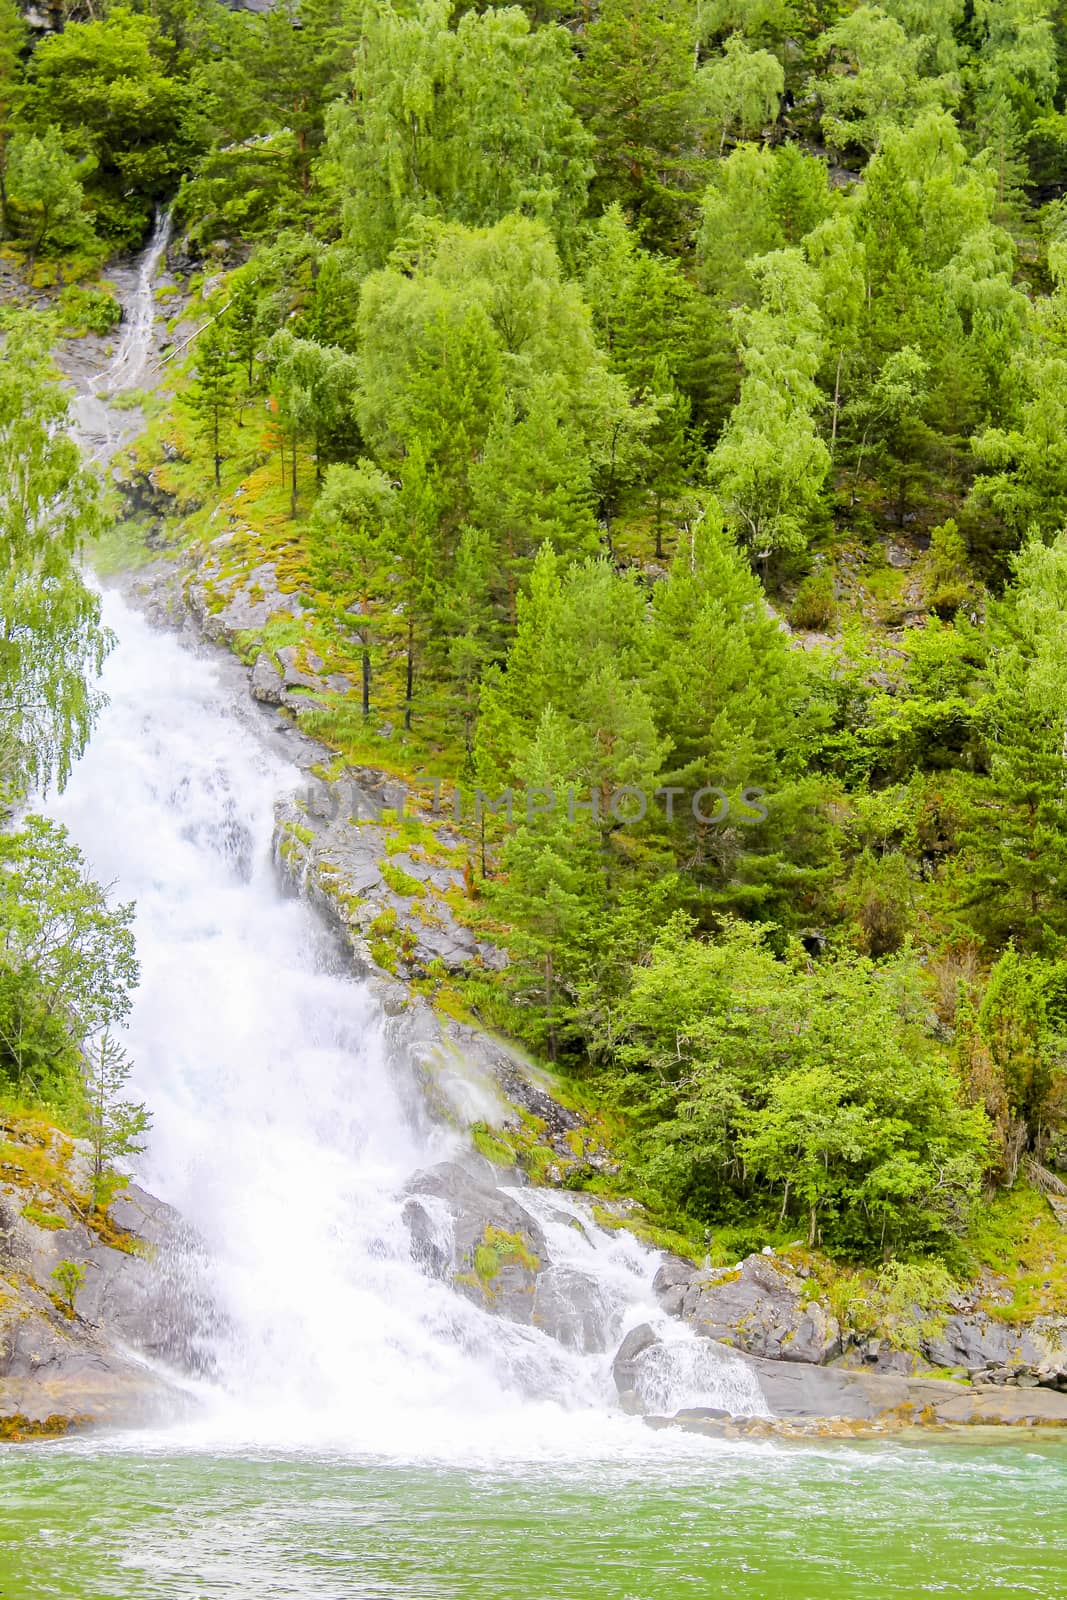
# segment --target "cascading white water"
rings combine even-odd
[[[205,1288],[220,1312],[205,1425],[218,1437],[450,1456],[483,1446],[522,1452],[559,1445],[564,1411],[570,1441],[587,1445],[623,1430],[649,1437],[614,1411],[610,1356],[625,1328],[660,1317],[650,1294],[657,1257],[630,1237],[596,1229],[576,1197],[514,1190],[545,1230],[554,1263],[596,1280],[594,1330],[564,1343],[490,1315],[419,1270],[401,1214],[404,1185],[414,1171],[453,1152],[458,1138],[412,1117],[403,1062],[389,1059],[379,1009],[369,989],[346,973],[339,953],[308,906],[279,892],[270,855],[274,803],[300,776],[269,744],[242,687],[209,656],[155,629],[114,594],[105,597],[105,619],[119,637],[102,684],[111,700],[65,794],[48,805],[81,845],[96,875],[137,904],[136,931],[142,974],[128,1033],[137,1094],[148,1102],[155,1124],[139,1178],[187,1217],[206,1243]],[[757,1384],[738,1363],[698,1359],[692,1335],[675,1325],[671,1338],[686,1349],[673,1390],[667,1357],[657,1398],[666,1406],[700,1403],[763,1410]],[[129,319],[127,373],[151,339],[151,316]],[[139,278],[148,287],[165,242],[157,232]]]
[[[125,304],[121,338],[115,356],[96,380],[93,387],[97,394],[107,396],[138,386],[145,377],[155,316],[154,280],[170,241],[172,222],[171,211],[167,209],[158,213],[152,236],[140,260],[135,288]]]

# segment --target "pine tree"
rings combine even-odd
[[[94,1207],[105,1213],[116,1191],[127,1181],[115,1168],[114,1163],[144,1151],[146,1135],[151,1125],[151,1118],[143,1103],[121,1098],[132,1069],[111,1026],[106,1026],[84,1047],[87,1133],[92,1156],[92,1198]]]
[[[701,95],[695,72],[696,46],[694,13],[685,0],[655,4],[648,0],[602,0],[584,37],[577,93],[586,125],[596,137],[594,156],[596,174],[590,195],[601,207],[618,200],[647,245],[660,249],[676,241],[684,227],[688,209],[686,191],[693,178]]]
[[[997,944],[1013,937],[1025,949],[1058,951],[1067,935],[1064,887],[1067,883],[1067,694],[1064,689],[1063,662],[1067,657],[1067,534],[1060,534],[1050,547],[1033,540],[1015,559],[1016,584],[991,614],[990,688],[978,710],[987,752],[988,777],[980,784],[962,837],[963,852],[956,894],[961,916]]]
[[[196,368],[193,380],[184,397],[185,402],[196,418],[199,431],[211,454],[215,487],[221,487],[221,465],[226,456],[236,386],[232,362],[232,348],[228,329],[221,318],[217,318],[200,334],[195,346]]]
[[[768,611],[760,583],[722,525],[721,515],[713,503],[681,538],[668,578],[653,589],[649,683],[660,727],[674,743],[666,781],[690,790],[705,785],[771,785],[796,747],[799,715],[804,688],[801,671],[775,618]]]
[[[335,628],[343,638],[354,633],[360,653],[362,716],[368,718],[371,707],[372,664],[380,625],[380,614],[385,608],[391,557],[389,534],[396,492],[390,480],[367,460],[353,467],[337,464],[330,466],[309,524],[308,537],[312,573],[321,592],[328,598]]]

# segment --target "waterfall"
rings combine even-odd
[[[218,1310],[202,1424],[217,1438],[293,1445],[313,1442],[413,1456],[506,1447],[528,1453],[564,1432],[585,1442],[646,1433],[616,1411],[610,1357],[626,1328],[661,1317],[650,1290],[659,1257],[627,1234],[598,1230],[580,1197],[520,1189],[509,1193],[541,1223],[565,1295],[568,1271],[596,1284],[582,1329],[559,1338],[494,1317],[419,1268],[402,1215],[405,1185],[415,1171],[461,1150],[461,1135],[412,1116],[413,1086],[389,1049],[378,1004],[307,904],[280,892],[271,857],[274,805],[301,776],[275,748],[232,663],[153,627],[115,593],[107,593],[103,612],[118,641],[103,674],[108,706],[65,792],[47,805],[82,847],[96,876],[137,905],[135,931],[142,970],[127,1039],[137,1097],[146,1100],[155,1122],[137,1178],[183,1213],[205,1243],[203,1289]],[[699,1362],[694,1336],[676,1325],[671,1338],[686,1349],[675,1390],[669,1370],[657,1376],[663,1403],[722,1405],[728,1389],[739,1409],[762,1410],[755,1380],[741,1396],[738,1362]],[[152,331],[151,281],[167,239],[163,221],[140,267],[148,301],[138,301],[107,382],[143,371]]]

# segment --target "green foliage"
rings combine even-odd
[[[12,0],[0,0],[0,214],[39,284],[54,276],[67,329],[108,331],[114,310],[99,290],[67,287],[90,220],[108,244],[131,245],[174,189],[181,252],[244,262],[205,303],[206,323],[185,354],[175,411],[152,426],[182,458],[140,462],[205,504],[173,532],[192,542],[241,505],[236,564],[269,558],[302,602],[255,647],[296,644],[354,685],[300,718],[336,741],[340,759],[484,789],[500,802],[457,823],[466,876],[456,913],[508,947],[507,970],[464,983],[463,1002],[599,1083],[620,1111],[637,1181],[689,1230],[713,1222],[722,1248],[805,1228],[839,1253],[908,1260],[868,1292],[904,1333],[937,1314],[946,1284],[920,1278],[915,1252],[956,1258],[980,1178],[1005,1185],[1065,1139],[1064,529],[1067,519],[1067,208],[1057,195],[1065,151],[1062,17],[1044,0],[918,0],[808,8],[787,0],[603,0],[596,8],[451,6],[447,0],[295,0],[258,14],[176,2],[73,20],[31,50]],[[77,566],[80,535],[99,526],[98,502],[65,439],[65,403],[43,360],[49,331],[15,318],[0,379],[0,673],[5,781],[16,792],[66,776],[97,707],[90,683],[107,643]],[[6,1085],[84,1116],[85,1073],[97,1072],[98,1201],[143,1133],[116,1040],[122,982],[91,1028],[78,1022],[93,961],[57,1004],[53,954],[17,953],[30,925],[8,896],[0,980],[0,1073]],[[4,846],[12,885],[37,850],[40,883],[78,900],[61,840],[33,838],[30,822]],[[394,972],[411,964],[414,936],[384,914],[369,929],[373,957]],[[612,794],[625,785],[657,797],[642,818],[612,814]],[[714,824],[690,808],[695,789],[719,790],[726,812]],[[421,885],[390,861],[385,881],[408,897]]]
[[[451,0],[421,0],[411,11],[385,3],[364,14],[364,33],[352,78],[352,98],[336,102],[328,118],[331,155],[342,176],[346,237],[368,266],[381,266],[417,216],[430,216],[475,227],[490,226],[520,211],[551,224],[563,249],[569,249],[584,200],[590,143],[570,104],[574,57],[568,33],[551,23],[534,29],[519,7],[466,10],[455,20]]]
[[[824,565],[816,569],[803,580],[789,609],[789,621],[794,628],[814,630],[828,630],[833,627],[837,613],[833,573],[830,567]]]
[[[50,1275],[56,1284],[68,1314],[74,1317],[77,1296],[85,1281],[85,1266],[65,1258],[58,1263]]]
[[[782,1219],[799,1212],[810,1242],[848,1253],[877,1255],[894,1248],[936,1248],[964,1231],[977,1196],[988,1136],[984,1114],[962,1106],[949,1065],[925,1030],[912,960],[879,967],[862,958],[841,958],[811,968],[794,956],[783,962],[771,954],[759,931],[733,923],[712,943],[693,940],[687,918],[675,918],[665,929],[615,1017],[616,1055],[626,1070],[622,1091],[656,1119],[644,1141],[649,1174],[698,1215],[714,1216],[733,1193],[767,1203],[776,1191]]]
[[[112,1198],[126,1180],[115,1169],[115,1163],[143,1151],[151,1119],[143,1104],[121,1098],[130,1074],[130,1065],[114,1033],[110,1019],[85,1045],[86,1125],[92,1156],[92,1199],[95,1209],[105,1214]]]
[[[232,434],[235,381],[233,369],[233,353],[225,326],[215,318],[199,336],[195,350],[196,368],[192,382],[182,398],[196,418],[198,431],[210,451],[216,488],[221,486],[221,467]]]
[[[78,566],[82,542],[102,527],[98,480],[83,464],[78,445],[67,432],[69,402],[49,359],[50,325],[39,317],[22,313],[8,320],[0,366],[0,763],[0,786],[21,790],[67,779],[72,762],[84,747],[100,702],[87,680],[99,671],[109,640],[99,625],[99,597],[84,583]]]
[[[603,0],[585,31],[579,73],[578,97],[585,123],[595,138],[592,198],[598,208],[618,201],[635,222],[643,242],[657,249],[679,241],[688,213],[686,191],[691,189],[702,93],[696,71],[695,20],[692,8],[682,0],[657,5],[645,0]]]
[[[28,110],[37,127],[57,126],[73,156],[92,158],[95,167],[88,187],[101,234],[120,243],[135,242],[146,228],[153,201],[165,194],[188,161],[192,148],[186,126],[191,103],[187,86],[165,69],[171,43],[154,17],[114,5],[103,20],[71,23],[42,41],[35,50]]]
[[[50,249],[70,249],[87,244],[93,235],[84,211],[84,198],[77,161],[65,152],[58,130],[49,125],[40,137],[27,133],[16,134],[7,153],[6,191],[9,214],[13,212],[26,238],[31,266],[39,252]]]
[[[760,288],[761,306],[735,315],[744,373],[739,400],[709,460],[709,477],[722,503],[728,525],[759,559],[766,560],[772,553],[803,549],[829,466],[829,453],[818,433],[813,414],[820,397],[814,380],[822,360],[822,327],[817,305],[815,275],[797,250],[781,250],[750,263]]]
[[[764,126],[776,120],[784,86],[784,71],[776,57],[767,51],[751,48],[741,34],[734,33],[725,41],[722,56],[705,63],[700,73],[700,85],[707,113],[713,127],[721,129],[719,148],[721,154],[729,132],[743,139],[753,137]]]
[[[64,289],[59,298],[59,310],[68,331],[73,334],[89,332],[104,336],[118,324],[122,314],[122,306],[108,289],[79,285],[71,285]]]

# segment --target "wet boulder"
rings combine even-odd
[[[946,1368],[960,1367],[972,1372],[1020,1365],[1040,1371],[1067,1362],[1067,1319],[1040,1318],[1027,1325],[1016,1325],[976,1313],[950,1316],[935,1333],[923,1341],[923,1351],[933,1365]]]
[[[531,1322],[567,1348],[583,1354],[606,1349],[611,1327],[611,1308],[602,1287],[592,1275],[575,1268],[558,1266],[548,1268],[537,1276]]]
[[[824,1364],[842,1354],[840,1326],[828,1308],[805,1292],[808,1284],[784,1262],[766,1255],[751,1255],[734,1269],[691,1269],[687,1278],[680,1258],[669,1258],[657,1275],[653,1287],[664,1309],[685,1321],[698,1334],[732,1346],[751,1355],[790,1362]]]
[[[524,1324],[532,1323],[539,1275],[551,1265],[541,1225],[510,1195],[495,1186],[491,1178],[449,1161],[419,1173],[409,1183],[402,1215],[411,1237],[413,1256],[433,1275],[448,1281],[459,1292],[493,1314]]]

